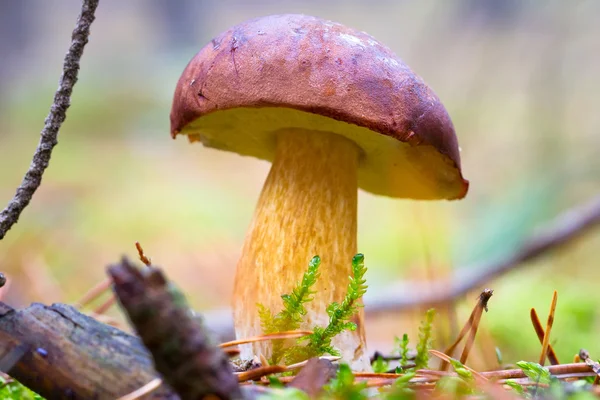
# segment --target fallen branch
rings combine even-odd
[[[0,214],[0,241],[18,220],[20,215],[30,202],[34,193],[40,185],[44,171],[48,167],[53,148],[57,143],[57,138],[60,128],[66,117],[66,112],[70,105],[70,98],[74,86],[77,81],[80,62],[84,48],[88,41],[91,25],[95,18],[95,12],[99,0],[83,0],[81,11],[72,35],[71,44],[64,60],[63,71],[59,81],[59,87],[55,94],[53,103],[40,135],[40,140],[32,159],[31,164],[13,198]]]
[[[152,358],[139,339],[95,320],[78,312],[74,307],[57,304],[50,306],[35,304],[23,310],[15,310],[0,302],[0,364],[4,371],[28,387],[46,398],[52,399],[93,398],[109,398],[114,399],[127,394],[155,379],[157,375],[152,364]],[[163,386],[154,392],[166,399],[178,399],[167,386]]]
[[[138,269],[125,258],[120,263],[109,267],[109,274],[113,281],[115,292],[122,306],[143,342],[153,355],[155,367],[165,380],[179,395],[183,400],[206,398],[211,396],[222,399],[236,399],[242,397],[241,391],[225,353],[212,342],[198,318],[192,318],[191,312],[182,295],[170,286],[160,270],[152,266]]]
[[[380,291],[377,297],[373,296],[365,298],[365,312],[372,315],[377,313],[408,308],[417,306],[428,307],[446,303],[467,293],[475,288],[479,287],[525,262],[530,261],[552,250],[569,243],[594,227],[600,224],[600,194],[586,204],[566,211],[557,217],[537,233],[525,240],[521,246],[512,253],[499,260],[485,261],[479,264],[457,268],[453,278],[447,281],[419,283],[409,282],[397,287]]]

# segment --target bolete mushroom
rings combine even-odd
[[[254,216],[244,243],[235,278],[233,305],[236,335],[240,338],[261,334],[257,302],[276,312],[282,308],[281,295],[289,292],[301,278],[311,257],[319,254],[323,262],[314,300],[307,305],[305,328],[328,324],[327,305],[344,297],[351,269],[351,259],[357,251],[357,187],[372,193],[400,198],[425,199],[458,199],[465,196],[469,183],[462,177],[457,139],[448,113],[432,90],[386,47],[367,34],[336,23],[305,15],[276,15],[251,20],[234,27],[214,39],[197,54],[186,67],[176,87],[171,114],[171,135],[186,134],[191,141],[201,141],[205,146],[271,161],[272,165],[258,201]],[[342,353],[344,359],[357,369],[368,368],[362,312],[356,318],[357,330],[340,334],[333,343]],[[259,354],[270,356],[269,344],[246,345],[241,355],[247,359]]]

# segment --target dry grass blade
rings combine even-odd
[[[103,314],[111,307],[116,303],[116,297],[113,293],[106,301],[98,306],[93,312],[96,314]]]
[[[460,357],[460,362],[464,364],[467,360],[469,354],[474,342],[480,321],[484,310],[487,311],[487,303],[489,299],[493,295],[493,290],[485,289],[480,295],[479,300],[476,306],[475,310],[476,310],[467,339],[462,353]]]
[[[555,312],[557,301],[557,293],[558,292],[554,291],[551,304],[550,311],[548,316],[546,328],[542,345],[542,351],[540,356],[540,360],[539,364],[543,366],[545,362],[546,357],[548,350],[549,342],[551,331],[553,325]]]
[[[474,342],[475,337],[483,311],[488,311],[487,305],[489,300],[493,294],[493,290],[489,289],[485,289],[480,295],[477,302],[466,323],[460,332],[454,343],[445,350],[443,354],[453,354],[459,344],[465,336],[469,333],[466,343],[460,358],[460,362],[462,363],[466,362],[472,346]],[[447,362],[443,361],[440,367],[441,372],[447,370],[448,366]]]
[[[430,352],[429,353],[439,358],[448,363],[450,363],[451,359],[451,357],[439,351],[432,349],[428,351]],[[467,366],[463,364],[463,367],[471,372],[475,378],[482,382],[484,382],[488,381],[488,378],[487,378],[478,372]]]
[[[135,245],[136,249],[137,249],[139,258],[141,262],[145,264],[146,266],[150,266],[151,264],[151,259],[146,256],[140,243],[136,241]]]
[[[534,329],[539,340],[541,345],[543,345],[544,335],[545,337],[545,332],[543,326],[542,326],[536,311],[533,307],[530,311],[530,316]],[[557,357],[551,344],[548,344],[548,351],[547,356],[552,366],[553,365],[559,365],[560,363]]]
[[[74,303],[74,306],[79,309],[84,307],[106,292],[110,288],[112,284],[111,280],[107,278],[96,285],[86,292],[78,301]]]
[[[258,336],[221,343],[218,347],[224,348],[231,347],[243,344],[272,340],[281,339],[289,339],[298,338],[309,335],[313,333],[312,331],[302,330],[295,330],[293,331],[289,331],[266,334]]]
[[[118,400],[136,400],[150,393],[156,389],[162,384],[162,380],[159,378],[155,378],[147,384],[132,392],[128,394],[117,399]]]
[[[310,360],[311,359],[293,364],[291,364],[286,367],[288,371],[299,369],[307,365]],[[321,356],[323,357],[316,358],[314,359],[329,361],[329,362],[333,362],[337,361],[341,359],[341,357],[335,356]]]

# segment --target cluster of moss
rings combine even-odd
[[[352,260],[352,272],[345,297],[341,303],[333,302],[326,309],[330,321],[327,326],[312,326],[313,333],[301,338],[291,346],[284,340],[273,340],[272,356],[270,362],[276,364],[283,360],[288,365],[314,357],[329,354],[333,356],[340,355],[339,351],[332,346],[332,339],[345,330],[356,330],[357,326],[351,320],[361,305],[359,301],[367,290],[366,281],[364,277],[366,270],[363,254],[356,254]],[[319,256],[314,256],[310,262],[307,270],[300,281],[291,293],[282,295],[283,309],[276,314],[262,305],[258,305],[260,318],[264,334],[294,330],[300,327],[307,312],[305,304],[313,300],[314,292],[313,288],[319,277],[319,268],[321,261]]]

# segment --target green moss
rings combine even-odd
[[[285,347],[285,341],[276,339],[273,343],[272,363],[278,363],[281,359],[290,364],[326,354],[339,355],[339,351],[332,346],[332,339],[345,330],[356,330],[356,324],[350,321],[361,305],[359,301],[365,293],[367,288],[364,276],[366,272],[363,254],[356,254],[352,260],[352,273],[346,295],[341,303],[333,302],[326,309],[330,320],[326,327],[314,326],[312,334],[300,339],[295,345]],[[304,304],[312,301],[314,292],[312,288],[319,277],[320,258],[316,255],[309,264],[308,270],[304,273],[302,281],[298,283],[291,293],[282,295],[284,309],[275,314],[262,305],[258,304],[259,314],[264,334],[298,329],[303,321],[306,311]]]

